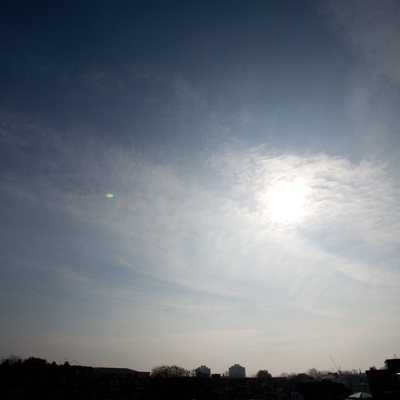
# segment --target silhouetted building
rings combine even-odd
[[[269,399],[273,398],[274,389],[270,383],[269,385],[266,381],[255,378],[237,378],[233,379],[226,376],[219,376],[213,374],[211,380],[219,390],[222,395],[224,400],[237,400],[260,399]]]
[[[291,392],[291,400],[344,400],[348,398],[353,392],[347,388],[343,385],[337,382],[333,382],[329,380],[313,382],[302,382],[298,384],[297,390]]]
[[[378,369],[372,368],[366,371],[367,378],[368,380],[371,393],[373,400],[396,400],[400,399],[400,359],[394,358],[396,359],[388,359],[384,362],[386,367],[382,369]]]
[[[245,368],[238,364],[235,364],[229,368],[229,377],[232,378],[244,378],[246,377]]]
[[[295,377],[295,381],[300,383],[301,382],[313,382],[314,380],[314,378],[309,375],[304,373],[300,373]]]
[[[203,365],[199,367],[195,370],[196,376],[197,377],[207,377],[207,378],[211,377],[211,372],[210,368],[207,367]]]

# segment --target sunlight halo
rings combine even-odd
[[[305,185],[301,183],[288,181],[281,181],[271,186],[271,187],[266,194],[266,216],[272,221],[280,223],[293,223],[303,218],[305,214],[305,209],[307,201],[307,195],[309,188]]]

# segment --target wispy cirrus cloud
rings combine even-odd
[[[398,268],[400,228],[399,136],[398,3],[391,1],[326,2],[292,6],[290,12],[278,2],[245,7],[238,2],[227,10],[220,4],[157,8],[125,5],[109,10],[89,7],[69,8],[66,20],[61,6],[46,13],[34,6],[30,12],[6,6],[3,32],[18,31],[2,48],[4,94],[0,111],[1,270],[2,348],[28,357],[33,348],[39,357],[67,357],[93,365],[99,363],[145,369],[163,363],[208,364],[219,372],[236,361],[251,366],[249,373],[271,366],[277,372],[287,369],[326,368],[327,354],[349,353],[349,367],[368,367],[392,352],[397,342],[400,274]],[[89,21],[76,17],[82,14],[95,16]]]
[[[31,126],[32,135],[22,143],[15,138],[3,142],[22,168],[7,171],[0,183],[4,201],[13,199],[2,218],[7,224],[8,250],[3,252],[4,268],[14,271],[21,283],[18,293],[25,299],[30,290],[50,300],[58,293],[58,301],[45,303],[55,320],[67,309],[67,316],[79,314],[81,335],[102,333],[98,340],[106,342],[118,337],[150,344],[156,342],[169,343],[184,355],[186,342],[202,344],[207,336],[216,342],[228,337],[234,342],[239,338],[260,338],[252,342],[256,349],[267,349],[272,343],[283,348],[293,339],[293,325],[300,341],[313,334],[322,349],[333,334],[339,338],[332,347],[342,352],[344,338],[354,350],[354,337],[369,328],[371,317],[392,319],[397,314],[399,275],[397,265],[399,229],[398,183],[384,164],[370,161],[352,162],[342,157],[334,157],[323,154],[287,154],[264,147],[250,147],[238,142],[200,154],[201,162],[172,155],[161,162],[132,148],[106,145],[88,136],[77,145],[80,136],[62,136],[56,132]],[[270,219],[264,195],[280,181],[296,182],[308,188],[302,218],[281,223]],[[70,353],[79,358],[74,334],[66,324],[64,330],[69,334],[66,346],[76,349]],[[248,349],[244,347],[236,353],[244,362],[251,357],[256,361],[259,350],[245,354]],[[3,128],[3,135],[20,130],[15,121]],[[357,347],[371,342],[375,333],[371,329]],[[216,353],[222,360],[229,344]],[[84,352],[96,351],[94,342]],[[105,197],[108,192],[115,193],[114,199]],[[107,314],[107,324],[98,316]],[[184,357],[176,361],[186,364]],[[39,151],[40,159],[33,165]]]
[[[398,169],[399,138],[398,133],[399,120],[398,113],[400,75],[398,65],[400,61],[399,30],[399,4],[395,1],[359,1],[345,2],[329,1],[325,4],[334,32],[340,36],[348,51],[354,56],[360,55],[352,65],[347,80],[347,107],[352,123],[349,133],[354,139],[356,152],[361,159],[379,160],[388,162],[393,169]]]
[[[282,154],[262,148],[249,148],[238,146],[217,150],[203,158],[206,162],[199,168],[188,171],[180,159],[160,164],[139,154],[133,149],[103,147],[101,143],[87,140],[74,152],[76,138],[69,142],[53,136],[41,141],[42,155],[33,175],[27,176],[15,172],[2,182],[5,192],[16,194],[25,201],[30,201],[45,212],[66,214],[99,230],[103,245],[100,254],[122,266],[178,284],[215,293],[244,297],[255,294],[251,288],[276,285],[298,293],[303,283],[293,278],[293,274],[315,275],[322,281],[326,275],[342,274],[362,283],[385,285],[397,284],[399,278],[389,253],[398,245],[400,210],[396,200],[399,194],[398,184],[389,175],[384,165],[365,161],[355,164],[343,158],[317,154],[302,155]],[[280,225],[267,217],[264,194],[280,181],[296,181],[308,188],[304,214],[301,220]],[[97,250],[86,246],[87,240],[82,238],[77,251],[82,252],[85,247],[94,254]],[[117,197],[111,200],[105,197],[107,192],[115,192]],[[24,163],[29,164],[31,155],[27,154]],[[310,293],[321,283],[317,279]],[[375,268],[377,262],[382,266],[377,273]],[[319,273],[321,264],[326,266],[323,273]],[[57,160],[50,153],[58,155]]]
[[[398,2],[394,0],[384,1],[378,1],[369,0],[365,1],[356,1],[348,2],[328,1],[328,9],[335,15],[337,26],[344,36],[356,50],[363,52],[366,58],[372,65],[375,71],[384,75],[394,82],[400,83],[400,73],[398,67],[400,60],[400,47],[398,39],[400,32],[399,24],[398,24],[400,9]]]

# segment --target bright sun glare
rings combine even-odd
[[[273,185],[267,193],[267,216],[273,221],[281,223],[291,223],[297,221],[304,215],[306,202],[307,187],[300,183],[284,181]]]

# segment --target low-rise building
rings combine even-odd
[[[394,358],[396,359],[387,359],[385,362],[385,368],[381,369],[370,368],[366,373],[372,397],[375,400],[396,400],[400,399],[400,359]]]
[[[297,389],[291,392],[291,400],[344,400],[348,398],[353,392],[342,384],[337,382],[333,382],[329,380],[322,380],[324,381],[310,382],[299,382]]]

